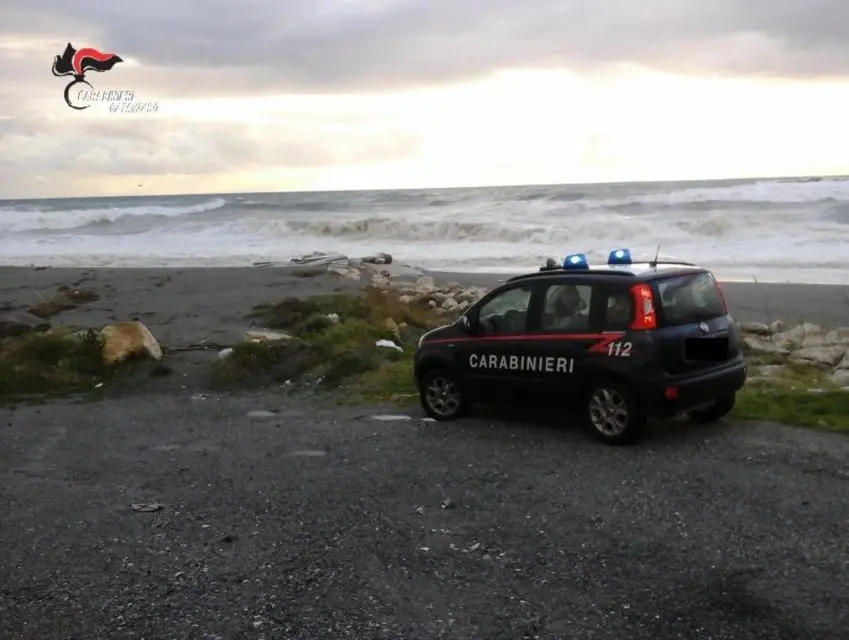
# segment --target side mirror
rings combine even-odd
[[[474,332],[473,329],[472,324],[468,316],[462,315],[458,320],[458,324],[461,329],[465,332],[471,334]]]

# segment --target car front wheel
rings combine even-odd
[[[462,383],[455,372],[445,369],[440,369],[426,373],[420,384],[420,396],[422,407],[427,415],[437,421],[448,421],[460,418],[468,411],[468,401],[464,392]]]
[[[586,393],[584,405],[586,423],[595,437],[608,444],[622,444],[634,441],[643,433],[647,420],[646,413],[629,388],[619,382],[608,380],[594,382]]]

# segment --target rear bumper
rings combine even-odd
[[[659,417],[667,417],[694,408],[720,396],[736,392],[743,387],[747,374],[746,361],[742,357],[720,367],[701,372],[684,376],[669,376],[641,386],[641,397],[645,400],[646,409],[650,414]]]

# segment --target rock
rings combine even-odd
[[[820,326],[809,323],[803,323],[788,330],[774,334],[772,338],[774,344],[783,349],[789,350],[816,345],[818,340],[821,342],[821,338],[824,332]]]
[[[416,280],[414,286],[414,290],[419,293],[428,293],[436,289],[436,285],[434,279],[428,276],[422,276]]]
[[[372,274],[370,284],[374,287],[381,289],[386,289],[391,287],[392,285],[389,272],[384,271],[380,271],[382,272]]]
[[[377,254],[370,256],[365,257],[361,259],[361,262],[367,264],[376,264],[380,265],[385,264],[392,264],[393,259],[391,255],[387,253],[377,253]]]
[[[450,311],[454,310],[458,307],[458,303],[454,299],[449,297],[450,298],[446,298],[442,304],[442,309],[446,311]]]
[[[761,353],[767,353],[781,355],[788,355],[791,350],[780,347],[769,341],[760,337],[750,336],[743,336],[743,342],[747,347],[753,351]]]
[[[14,337],[24,335],[28,333],[47,331],[51,327],[50,323],[38,316],[27,311],[9,310],[0,312],[0,339],[8,337]]]
[[[783,374],[786,368],[781,365],[767,365],[756,368],[756,375],[762,377],[770,378],[777,377]]]
[[[833,372],[830,377],[830,381],[836,385],[843,387],[849,384],[849,369],[838,369]]]
[[[822,345],[802,348],[791,353],[790,359],[795,362],[817,365],[831,368],[838,364],[843,359],[846,354],[846,347],[835,345]]]
[[[413,296],[405,294],[406,295],[403,295],[399,296],[398,300],[403,304],[408,304],[412,303],[414,299]]]
[[[139,321],[125,321],[106,326],[100,332],[100,338],[102,342],[102,356],[105,364],[116,364],[124,361],[132,357],[145,356],[157,361],[161,360],[163,355],[160,345],[148,328]]]
[[[770,335],[773,333],[769,325],[757,322],[745,322],[740,325],[740,331],[745,334],[766,335]]]
[[[328,267],[327,271],[336,275],[356,281],[361,280],[361,270],[345,265],[334,264]]]
[[[293,339],[291,335],[285,333],[266,330],[254,330],[245,332],[245,340],[253,342],[278,342]]]
[[[784,322],[780,320],[775,320],[777,321],[772,322],[769,327],[770,333],[774,334],[781,332],[785,330],[786,326]]]

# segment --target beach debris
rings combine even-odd
[[[305,449],[307,450],[301,450],[293,451],[290,455],[298,457],[323,457],[327,456],[327,451],[321,450]]]
[[[100,332],[100,337],[102,344],[102,357],[105,364],[115,364],[123,362],[132,357],[145,356],[157,361],[161,360],[163,355],[162,350],[157,340],[146,326],[138,321],[125,321],[105,326]]]
[[[299,265],[320,266],[324,265],[328,266],[336,264],[348,264],[348,257],[342,254],[328,254],[320,252],[314,252],[299,257],[291,258],[290,263]]]
[[[39,295],[41,299],[39,303],[30,307],[29,311],[34,314],[43,318],[52,317],[64,311],[74,309],[83,304],[99,300],[100,297],[98,293],[89,289],[61,286],[53,297],[49,298],[44,298]]]
[[[377,254],[361,258],[360,261],[367,264],[376,264],[380,265],[387,264],[392,264],[393,260],[392,256],[387,253],[379,252]]]
[[[288,340],[293,340],[292,336],[286,333],[267,330],[253,330],[245,332],[245,340],[253,342],[276,342]]]
[[[131,505],[132,510],[136,512],[154,512],[164,509],[164,504],[157,502],[151,502],[149,503],[135,503]]]
[[[47,331],[51,328],[51,324],[39,316],[27,311],[19,310],[7,310],[0,313],[0,339],[10,337],[16,337],[30,333]]]
[[[400,352],[404,350],[399,346],[391,340],[386,339],[376,340],[375,346],[383,348],[391,348],[395,349]]]

